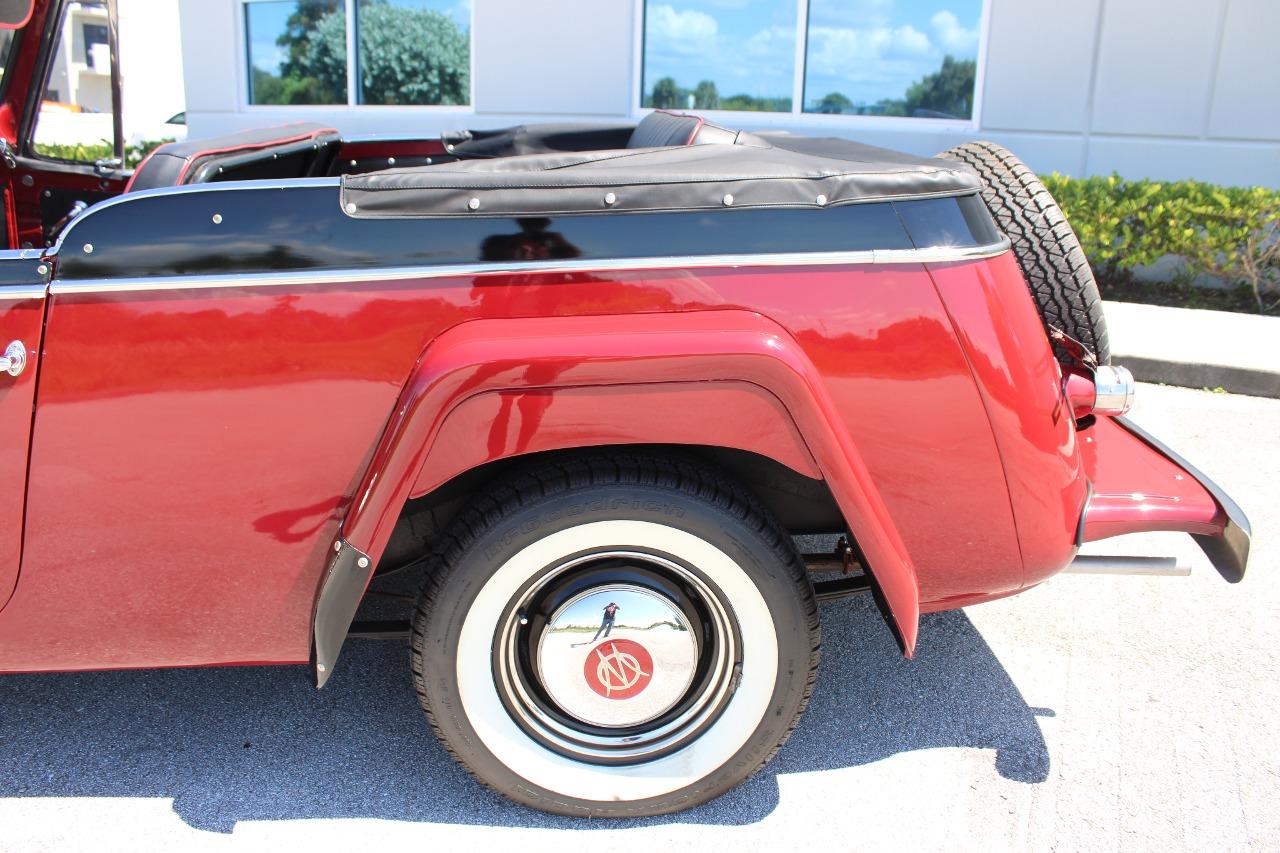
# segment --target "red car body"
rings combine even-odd
[[[234,183],[126,195],[79,215],[48,248],[38,193],[53,184],[117,193],[124,182],[32,156],[23,80],[35,79],[38,46],[33,38],[15,54],[0,129],[17,157],[4,176],[10,250],[0,265],[0,343],[22,341],[30,359],[20,375],[0,381],[0,502],[0,672],[268,663],[315,663],[324,594],[344,548],[368,563],[353,583],[361,590],[385,554],[407,505],[434,498],[503,460],[587,447],[641,445],[736,451],[769,460],[827,491],[873,578],[905,653],[915,650],[919,615],[1005,596],[1039,584],[1071,563],[1082,541],[1142,530],[1185,531],[1201,537],[1223,573],[1237,581],[1247,553],[1247,524],[1227,497],[1177,457],[1122,420],[1077,416],[1027,286],[1008,248],[933,261],[926,253],[836,258],[773,253],[759,258],[476,263],[458,266],[246,271],[227,265],[132,274],[125,266],[175,249],[164,206],[176,198],[199,211],[190,241],[234,223]],[[447,153],[443,142],[343,142],[335,162]],[[128,258],[118,236],[123,221],[133,233]],[[30,27],[43,25],[48,5],[38,2]],[[229,241],[218,257],[250,251]]]

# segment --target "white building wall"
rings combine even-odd
[[[118,16],[124,128],[126,137],[154,138],[156,133],[165,132],[164,122],[185,108],[184,72],[178,0],[118,0]]]
[[[978,121],[970,128],[940,128],[932,123],[855,117],[733,115],[736,126],[844,136],[927,155],[969,139],[988,138],[1011,147],[1039,171],[1176,179],[1189,177],[1229,184],[1280,185],[1280,63],[1274,62],[1274,46],[1280,43],[1280,1],[1265,0],[990,0],[988,39]],[[301,120],[326,121],[348,134],[431,136],[445,130],[550,120],[635,121],[639,0],[473,0],[473,108],[323,107],[247,107],[240,0],[180,0],[188,118],[192,136],[212,135],[255,126]]]

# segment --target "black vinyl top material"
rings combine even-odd
[[[627,148],[644,148],[689,145],[704,121],[696,116],[677,114],[659,110],[651,113],[638,123],[626,145]]]
[[[785,135],[756,136],[740,133],[737,144],[710,144],[584,152],[558,152],[459,162],[343,177],[341,199],[344,212],[356,218],[432,218],[478,216],[521,216],[757,208],[812,208],[872,201],[976,194],[981,189],[977,176],[959,162],[916,157],[841,139],[818,139]]]
[[[308,141],[326,141],[335,144],[340,138],[336,130],[320,124],[300,122],[279,126],[243,131],[216,137],[166,143],[157,148],[137,167],[126,191],[151,189],[191,183],[203,161],[217,157],[228,157],[255,151],[266,151]]]

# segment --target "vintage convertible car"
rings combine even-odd
[[[351,140],[323,127],[294,126],[163,146],[131,174],[39,157],[29,134],[50,42],[27,32],[11,58],[1,119],[9,245],[0,262],[3,356],[0,560],[0,672],[297,663],[324,685],[348,636],[411,638],[413,684],[440,739],[481,782],[536,809],[587,816],[657,815],[707,801],[739,783],[774,755],[805,709],[819,657],[818,601],[868,591],[906,656],[916,653],[919,616],[1025,591],[1065,569],[1164,571],[1166,560],[1077,558],[1082,542],[1138,531],[1190,532],[1227,581],[1241,580],[1249,549],[1249,524],[1231,499],[1190,465],[1126,419],[1134,380],[1110,362],[1098,292],[1069,225],[1035,176],[1000,147],[972,142],[929,160],[840,140],[732,132],[691,116],[654,112],[634,126],[530,126],[426,140]],[[374,576],[400,577],[421,590],[407,619],[354,620]],[[798,534],[828,534],[834,551],[802,554]],[[37,3],[27,29],[49,26],[58,3]]]

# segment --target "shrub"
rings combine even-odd
[[[1172,254],[1184,260],[1189,277],[1208,272],[1231,284],[1243,283],[1249,287],[1260,312],[1280,307],[1280,191],[1262,188],[1224,187],[1196,181],[1164,182],[1127,180],[1117,176],[1076,179],[1054,173],[1042,179],[1066,213],[1094,267],[1104,279]]]
[[[60,144],[42,143],[35,145],[36,152],[41,156],[54,159],[91,163],[101,160],[109,160],[115,157],[113,144],[106,140],[97,143],[87,144]],[[153,149],[174,139],[163,139],[151,141],[143,141],[126,145],[124,153],[126,168],[135,168]]]

